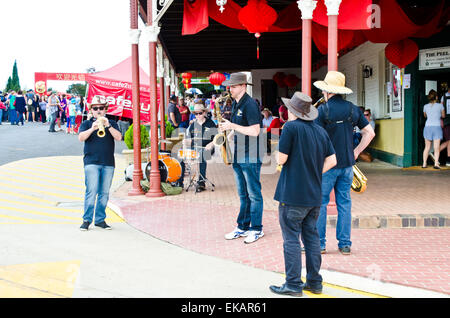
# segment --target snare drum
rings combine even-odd
[[[200,157],[200,153],[198,151],[190,149],[180,149],[178,152],[178,156],[180,159],[187,160],[194,160],[199,158]]]
[[[168,156],[162,158],[158,160],[159,169],[161,180],[161,182],[175,182],[180,179],[182,174],[182,170],[181,165],[177,159]],[[151,162],[149,162],[145,169],[145,174],[148,180],[150,180]]]

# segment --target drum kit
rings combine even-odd
[[[178,155],[178,159],[171,156],[171,151],[160,150],[158,156],[158,166],[162,182],[174,184],[178,182],[182,175],[182,166],[179,160],[181,160],[185,162],[186,171],[190,178],[188,187],[186,189],[186,193],[191,186],[195,186],[195,193],[199,192],[198,189],[198,182],[194,179],[198,176],[200,179],[200,172],[199,167],[201,152],[205,147],[193,147],[196,149],[190,149],[182,147],[184,149],[179,149],[177,155]],[[151,157],[150,153],[147,159],[147,163],[142,163],[141,166],[144,173],[144,178],[150,181],[151,163]],[[125,181],[131,181],[133,176],[134,165],[130,164],[125,170]],[[203,180],[211,186],[214,192],[215,185],[205,177],[201,176]],[[159,140],[162,142],[170,143],[170,141],[164,140]]]

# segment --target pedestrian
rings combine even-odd
[[[314,122],[318,115],[317,109],[313,106],[311,97],[301,92],[295,92],[291,99],[283,98],[284,103],[288,109],[288,121],[284,126],[279,143],[278,164],[283,166],[276,189],[274,199],[279,202],[279,221],[282,232],[286,280],[282,286],[269,286],[273,293],[295,296],[302,296],[302,289],[318,294],[322,293],[322,278],[319,272],[321,264],[320,242],[316,224],[320,211],[322,174],[336,165],[335,151],[327,132],[320,126]],[[301,254],[300,235],[305,246],[307,275],[305,285],[301,278],[302,265]]]
[[[443,137],[443,133],[441,125],[441,118],[445,118],[445,113],[444,106],[438,102],[438,96],[436,91],[432,89],[429,91],[428,98],[429,103],[423,106],[423,113],[426,120],[425,126],[423,132],[425,143],[425,147],[423,153],[423,161],[422,168],[426,168],[428,156],[431,148],[431,144],[433,144],[434,154],[434,169],[440,169],[439,159],[440,153],[440,141]]]
[[[81,142],[84,142],[84,156],[83,160],[84,164],[86,192],[85,193],[83,222],[79,230],[87,231],[94,218],[96,227],[108,230],[112,228],[105,222],[106,214],[106,208],[109,197],[109,193],[114,173],[115,165],[114,151],[115,147],[115,141],[119,141],[123,138],[117,124],[114,120],[110,120],[105,116],[108,108],[108,103],[101,100],[100,96],[94,96],[88,107],[92,117],[81,124],[78,137]],[[105,131],[105,136],[99,137],[97,133],[101,121]]]
[[[52,92],[51,97],[50,95],[49,101],[47,107],[49,110],[49,122],[50,124],[48,132],[56,132],[55,127],[59,110],[59,103],[60,103],[59,99],[56,94],[56,92]]]
[[[444,141],[441,145],[440,147],[440,151],[441,151],[446,148],[447,150],[447,157],[446,166],[450,168],[450,85],[447,92],[442,96],[441,103],[444,106],[445,110],[445,117],[443,120],[443,133]]]
[[[39,115],[41,119],[42,123],[46,123],[47,119],[46,117],[47,105],[46,97],[45,95],[41,95],[39,99]]]
[[[168,111],[168,119],[169,121],[175,129],[178,128],[181,122],[181,115],[179,110],[176,105],[177,103],[177,97],[174,95],[172,95],[169,100]]]
[[[75,121],[77,113],[76,104],[76,98],[72,98],[69,103],[67,107],[68,113],[68,120],[67,118],[68,125],[67,130],[67,134],[75,134],[75,129],[74,131],[75,125]]]
[[[26,95],[27,113],[26,121],[28,122],[32,121],[33,123],[35,120],[35,111],[36,109],[34,99],[35,99],[35,95],[33,91],[34,90],[29,89]]]
[[[20,89],[17,93],[15,100],[15,107],[19,115],[17,122],[18,125],[19,121],[22,125],[23,127],[25,118],[24,115],[26,112],[26,102],[25,98],[22,94],[22,92]]]
[[[0,125],[2,125],[3,113],[6,109],[6,105],[4,104],[2,100],[0,100]]]
[[[181,121],[179,125],[180,129],[181,128],[187,129],[189,126],[189,121],[190,113],[189,108],[185,105],[184,100],[182,97],[179,97],[178,102],[178,109],[181,115]]]
[[[222,110],[222,117],[227,120],[231,120],[232,103],[232,99],[231,98],[227,98],[225,101],[225,103]]]
[[[260,111],[254,99],[246,93],[247,85],[253,85],[247,82],[247,78],[245,73],[232,73],[229,79],[222,84],[230,87],[231,96],[235,99],[232,105],[232,112],[231,121],[225,120],[220,124],[220,130],[223,131],[233,130],[230,136],[234,136],[234,159],[232,164],[237,187],[238,194],[240,199],[240,208],[237,220],[237,225],[233,231],[225,235],[225,239],[229,240],[241,237],[246,237],[244,243],[253,243],[264,236],[262,221],[263,211],[263,198],[261,192],[260,172],[262,163],[260,155],[266,149],[259,149],[259,136],[262,125],[262,120]]]
[[[15,103],[16,95],[15,91],[11,91],[13,92],[10,92],[8,97],[9,111],[9,120],[12,126],[13,125],[18,125],[18,116],[17,111],[15,107]]]
[[[350,102],[343,99],[342,94],[351,94],[352,90],[345,86],[345,75],[336,71],[329,71],[324,80],[314,82],[314,86],[321,90],[326,103],[319,107],[319,114],[316,122],[326,129],[336,152],[337,165],[325,173],[322,178],[322,202],[317,227],[319,232],[321,253],[326,253],[326,239],[327,207],[332,189],[334,189],[338,214],[337,218],[336,233],[339,251],[344,255],[351,255],[351,198],[350,194],[353,177],[353,166],[360,153],[364,150],[375,136],[375,132],[359,108]],[[353,149],[353,126],[358,126],[362,135],[361,140],[357,147]]]

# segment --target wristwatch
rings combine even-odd
[[[104,128],[108,129],[112,127],[113,126],[109,125],[110,126]]]

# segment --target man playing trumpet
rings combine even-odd
[[[85,142],[84,147],[84,165],[86,190],[85,194],[84,207],[83,223],[79,229],[86,232],[93,220],[95,208],[95,226],[104,229],[112,229],[105,221],[106,215],[106,207],[109,197],[109,193],[114,173],[115,162],[114,157],[115,140],[119,141],[123,138],[116,122],[105,117],[108,107],[108,103],[101,100],[100,96],[94,96],[90,104],[88,103],[89,113],[93,116],[81,124],[78,137],[81,142]]]

